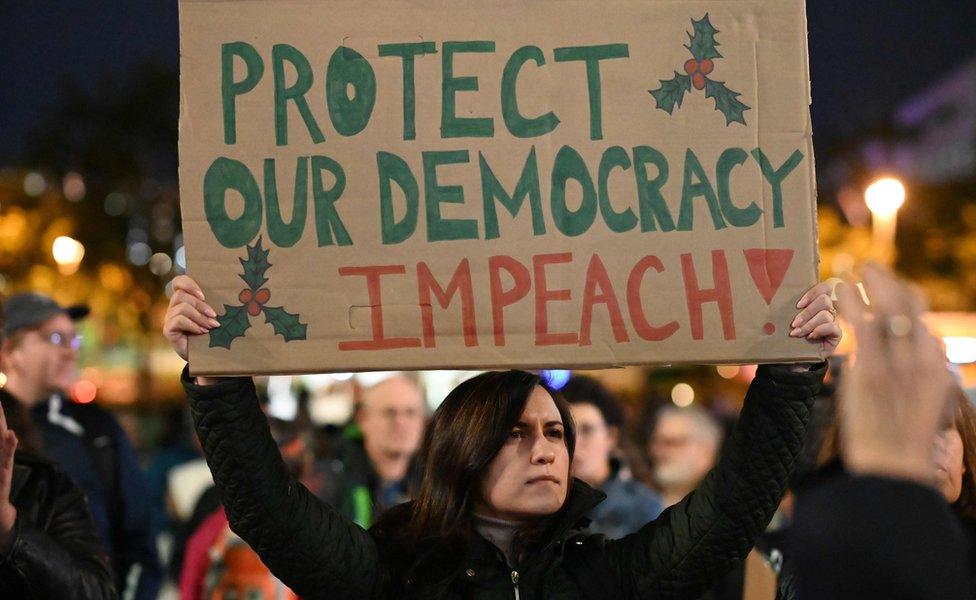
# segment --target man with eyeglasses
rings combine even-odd
[[[76,481],[88,498],[101,543],[111,556],[117,587],[125,598],[127,589],[138,599],[155,599],[162,581],[162,572],[150,530],[149,511],[145,480],[131,444],[112,415],[96,405],[72,403],[68,392],[77,379],[77,357],[82,341],[74,322],[87,316],[89,309],[84,306],[62,307],[49,297],[34,293],[12,295],[4,304],[5,320],[0,351],[6,383],[0,390],[0,398],[11,425],[23,444],[55,462]]]

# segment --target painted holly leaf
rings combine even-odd
[[[209,347],[223,347],[229,349],[234,339],[244,336],[246,331],[250,326],[250,321],[248,315],[246,306],[233,306],[224,304],[225,313],[216,317],[221,326],[210,330]]]
[[[705,59],[721,58],[723,56],[715,49],[719,45],[715,39],[715,34],[719,32],[710,22],[707,12],[701,20],[696,21],[692,19],[694,34],[689,33],[690,45],[684,46],[690,50],[696,61],[700,62]]]
[[[239,259],[244,270],[240,276],[252,291],[257,291],[269,280],[265,277],[265,273],[271,265],[268,261],[269,250],[262,249],[262,239],[259,237],[256,243],[252,246],[247,246],[247,251],[248,255],[247,259]]]
[[[739,122],[745,126],[744,111],[751,108],[737,99],[740,94],[729,89],[724,82],[715,82],[710,80],[706,80],[705,92],[706,98],[715,98],[715,108],[725,116],[727,121],[727,126],[734,122]]]
[[[675,107],[680,107],[684,97],[685,93],[691,91],[691,76],[675,73],[675,78],[668,80],[660,80],[661,87],[655,90],[649,90],[649,92],[655,99],[658,108],[672,114]]]
[[[307,325],[300,322],[300,315],[289,313],[282,307],[263,307],[263,311],[266,319],[266,323],[270,323],[273,327],[274,333],[282,335],[286,342],[296,340],[303,340],[307,339]]]

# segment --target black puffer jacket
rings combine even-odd
[[[14,539],[9,552],[0,556],[0,598],[21,599],[95,600],[117,598],[108,566],[108,557],[98,544],[95,528],[87,507],[87,501],[81,490],[63,473],[46,460],[24,452],[16,452],[10,500],[17,510]]]
[[[783,366],[762,366],[750,388],[740,419],[717,465],[696,491],[637,532],[618,540],[576,533],[583,514],[601,500],[601,495],[577,481],[557,524],[540,550],[525,558],[514,573],[507,568],[500,553],[478,541],[469,545],[462,560],[454,560],[450,597],[483,599],[516,597],[522,600],[586,598],[696,598],[719,576],[745,557],[759,532],[768,524],[785,490],[788,476],[801,447],[805,426],[826,368],[823,364],[808,372],[794,372]],[[229,379],[210,386],[195,386],[184,371],[184,381],[198,433],[233,529],[255,549],[272,572],[303,598],[426,598],[430,591],[413,589],[397,566],[405,562],[388,535],[358,528],[288,477],[257,401],[251,379]]]

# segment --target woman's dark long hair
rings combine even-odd
[[[397,553],[409,555],[408,564],[401,564],[406,578],[434,596],[439,583],[444,585],[453,573],[452,565],[461,559],[472,534],[472,514],[481,497],[482,482],[492,461],[506,442],[522,414],[531,393],[537,387],[543,387],[552,396],[564,425],[564,437],[571,463],[575,445],[575,431],[568,404],[538,376],[528,372],[512,371],[482,373],[458,385],[445,399],[431,419],[419,455],[423,477],[413,503],[394,508],[383,515],[373,528],[374,533],[396,540]],[[542,531],[552,519],[542,519],[534,531]],[[433,563],[437,569],[424,569]]]

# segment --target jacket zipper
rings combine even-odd
[[[511,573],[511,577],[514,589],[514,594],[515,600],[520,600],[520,595],[518,581],[519,583],[519,573],[514,570]]]

